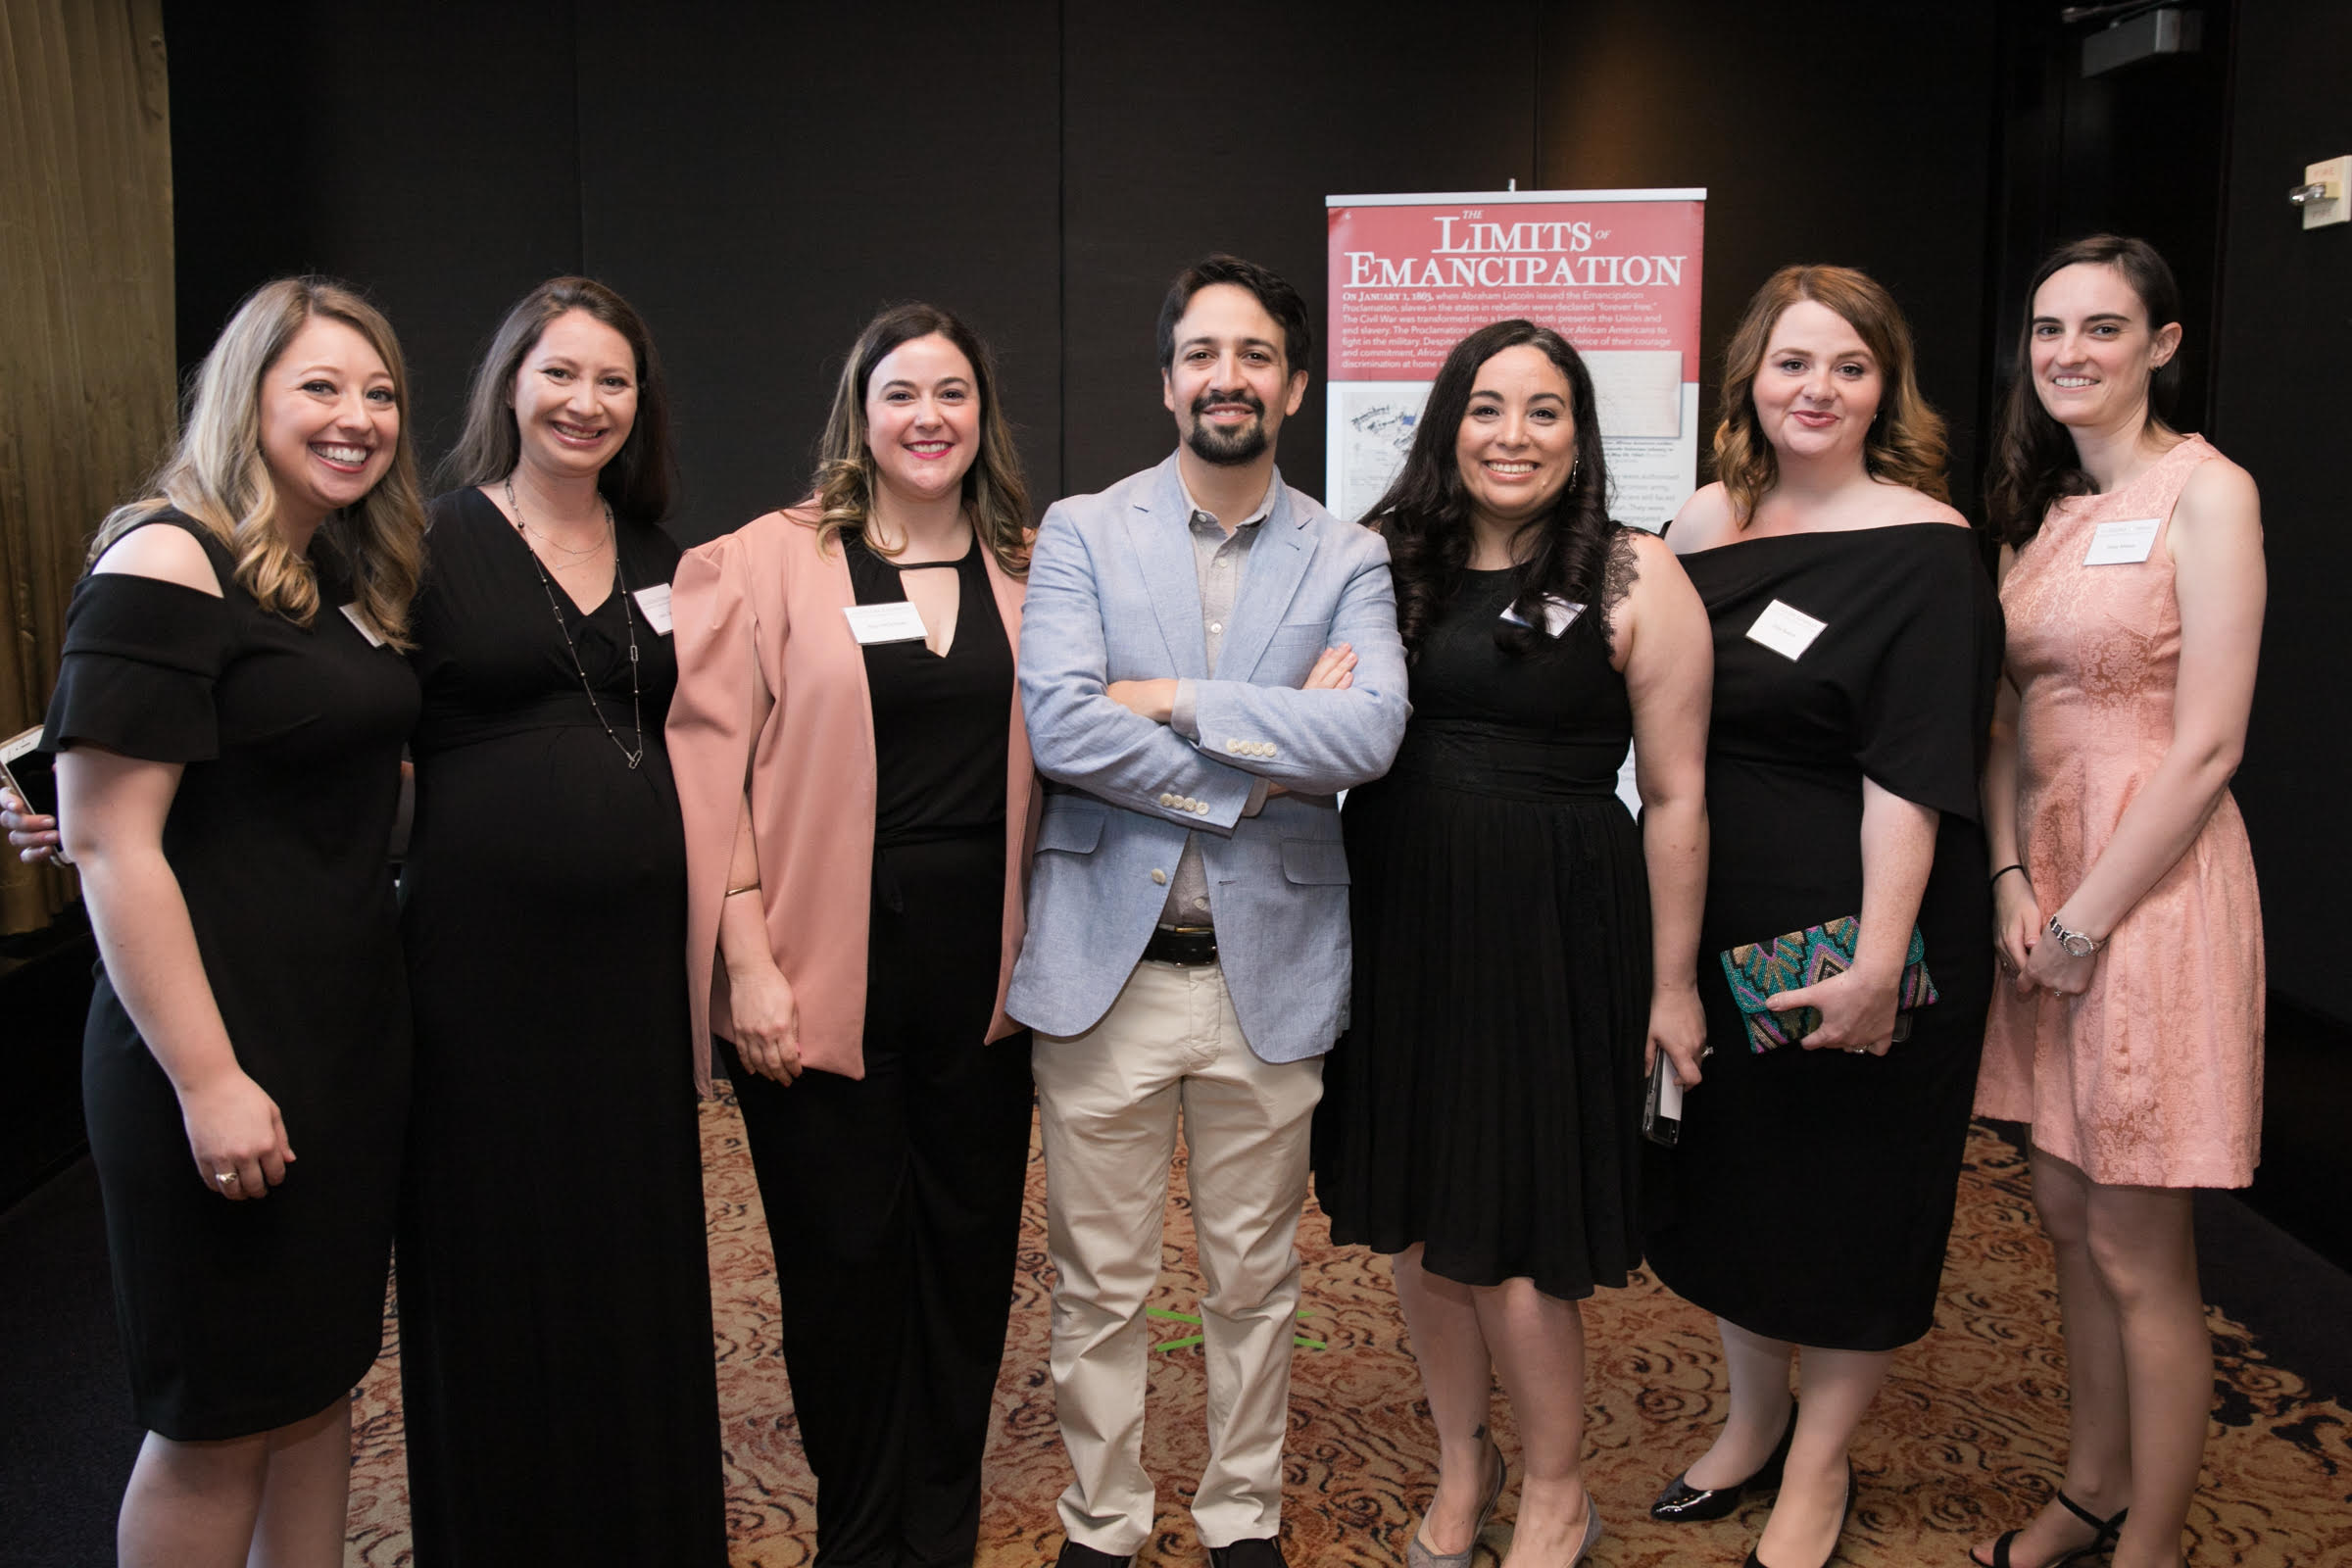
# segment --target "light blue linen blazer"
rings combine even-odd
[[[1346,1024],[1350,976],[1348,869],[1337,812],[1325,797],[1381,776],[1394,759],[1410,710],[1385,542],[1281,483],[1245,566],[1213,679],[1209,678],[1189,508],[1174,457],[1100,493],[1061,500],[1046,514],[1031,561],[1019,651],[1019,684],[1032,750],[1041,773],[1068,788],[1049,795],[1036,843],[1025,940],[1006,997],[1009,1015],[1049,1035],[1076,1035],[1098,1023],[1120,992],[1158,921],[1188,832],[1200,831],[1220,961],[1246,1040],[1265,1061],[1293,1061],[1326,1053]],[[1198,740],[1130,711],[1105,695],[1110,681],[1169,677],[1193,680]],[[1344,641],[1358,655],[1350,689],[1299,691],[1321,650]],[[1261,776],[1296,793],[1269,798],[1256,817],[1241,815]]]

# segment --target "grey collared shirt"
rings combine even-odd
[[[1280,480],[1277,474],[1253,512],[1227,534],[1218,519],[1185,491],[1200,605],[1208,675],[1215,676],[1222,640],[1236,603],[1248,557],[1261,531],[1259,526],[1271,513]],[[1188,835],[1159,919],[1162,925],[1205,926],[1212,923],[1204,861],[1198,832]],[[1172,705],[1171,728],[1197,742],[1199,734],[1194,681],[1180,678]],[[1262,808],[1268,785],[1259,779],[1242,814],[1254,815]]]

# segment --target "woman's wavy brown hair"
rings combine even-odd
[[[1532,630],[1545,624],[1547,598],[1597,608],[1594,623],[1606,629],[1611,612],[1609,484],[1593,381],[1580,355],[1559,332],[1523,318],[1510,318],[1477,329],[1452,347],[1433,382],[1404,463],[1385,493],[1361,521],[1389,543],[1400,636],[1409,656],[1417,659],[1427,632],[1463,582],[1473,547],[1472,507],[1455,451],[1481,368],[1495,356],[1513,347],[1530,346],[1544,354],[1567,384],[1574,452],[1569,477],[1548,508],[1521,522],[1510,543],[1519,559],[1512,607],[1521,624],[1498,621],[1494,629],[1496,644],[1516,656],[1538,651],[1552,640]]]
[[[406,649],[409,607],[422,568],[424,514],[414,453],[410,395],[403,355],[386,318],[354,289],[329,279],[303,275],[266,283],[241,304],[191,379],[177,444],[138,500],[115,509],[101,523],[90,549],[93,564],[117,540],[167,508],[175,508],[210,531],[236,558],[235,578],[264,609],[308,626],[318,608],[318,588],[311,564],[276,528],[277,493],[261,447],[260,398],[263,380],[306,322],[317,316],[338,320],[356,330],[381,360],[392,379],[399,428],[388,471],[359,503],[327,516],[319,531],[345,558],[358,601],[388,642]]]
[[[867,445],[866,396],[871,377],[880,362],[904,343],[937,334],[955,345],[972,367],[979,405],[979,449],[962,481],[962,498],[976,534],[1009,575],[1026,574],[1029,553],[1028,495],[1010,426],[1003,415],[994,360],[986,344],[953,314],[928,304],[910,303],[888,308],[867,324],[850,351],[818,447],[813,488],[820,550],[843,532],[862,534],[873,504],[873,461]],[[881,554],[895,554],[867,540],[866,545]]]
[[[1743,529],[1779,478],[1776,455],[1761,427],[1752,399],[1752,386],[1781,316],[1793,304],[1810,300],[1833,311],[1853,327],[1875,360],[1882,376],[1882,397],[1865,441],[1864,466],[1874,477],[1912,488],[1938,501],[1949,501],[1945,472],[1947,450],[1943,418],[1925,401],[1917,385],[1913,340],[1905,318],[1887,291],[1862,271],[1842,267],[1800,265],[1782,268],[1757,291],[1727,347],[1720,420],[1713,438],[1714,475],[1723,484],[1738,525]]]

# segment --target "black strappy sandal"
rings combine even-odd
[[[2104,1521],[2075,1501],[2061,1490],[2055,1494],[2055,1500],[2095,1532],[2091,1542],[2049,1559],[2040,1568],[2062,1568],[2082,1558],[2107,1552],[2115,1545],[2129,1511],[2128,1507]],[[2023,1530],[2010,1530],[1995,1541],[1990,1563],[1976,1558],[1972,1547],[1969,1559],[1980,1568],[2012,1568],[2011,1555],[2013,1544]]]

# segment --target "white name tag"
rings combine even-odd
[[[662,636],[672,633],[671,585],[659,584],[636,591],[633,596],[639,611],[654,630]]]
[[[2163,521],[2160,517],[2104,521],[2096,526],[2091,543],[2083,559],[2083,565],[2142,563],[2147,559]]]
[[[385,640],[364,609],[356,602],[340,606],[340,612],[371,647],[383,647]]]
[[[1584,611],[1586,607],[1554,595],[1546,595],[1544,599],[1546,633],[1554,638],[1560,637]],[[1527,625],[1525,618],[1517,612],[1515,606],[1506,606],[1499,617],[1515,624]]]
[[[1761,613],[1745,634],[1747,638],[1795,662],[1826,627],[1826,622],[1806,614],[1776,599]]]
[[[860,646],[921,640],[926,637],[926,629],[917,610],[910,602],[901,602],[846,607],[844,611],[855,638]]]

